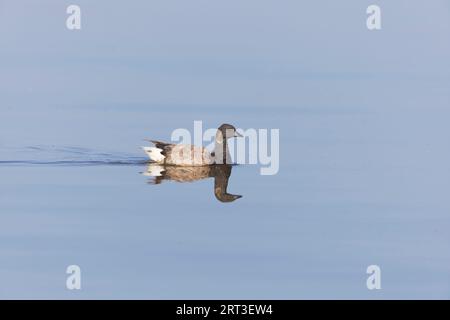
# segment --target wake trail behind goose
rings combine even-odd
[[[0,155],[5,154],[7,156],[1,156],[0,166],[32,166],[36,165],[57,166],[83,166],[132,165],[144,165],[148,163],[148,158],[127,153],[119,152],[111,152],[99,151],[82,147],[62,146],[31,146],[22,148],[5,148],[1,150]]]

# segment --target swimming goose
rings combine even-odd
[[[157,163],[166,165],[187,166],[204,166],[216,164],[230,164],[231,160],[227,144],[227,139],[234,137],[242,137],[242,135],[237,132],[234,126],[227,124],[222,124],[217,130],[215,138],[215,146],[214,151],[210,153],[208,150],[201,146],[197,146],[186,144],[173,144],[152,140],[147,140],[153,143],[156,147],[143,147],[143,149],[150,159]]]
[[[227,189],[230,175],[231,177],[232,166],[225,164],[221,165],[199,166],[177,166],[169,165],[167,166],[155,163],[148,164],[147,171],[142,174],[149,177],[151,177],[147,183],[154,184],[159,184],[165,181],[173,181],[185,183],[186,182],[193,182],[209,178],[214,177],[214,194],[217,199],[222,202],[231,202],[242,197],[241,195],[228,194]]]

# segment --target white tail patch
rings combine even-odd
[[[165,156],[160,153],[164,150],[154,147],[142,147],[142,148],[149,157],[152,160],[156,162],[162,162],[165,158]]]

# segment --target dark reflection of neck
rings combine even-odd
[[[212,167],[212,176],[214,176],[214,193],[217,199],[222,202],[231,202],[243,196],[239,195],[235,195],[227,193],[228,182],[231,174],[232,169],[231,165],[224,164],[222,165],[216,165]]]

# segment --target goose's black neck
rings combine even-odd
[[[218,164],[231,164],[231,157],[229,153],[227,139],[226,139],[224,134],[219,130],[218,130],[216,135],[215,142],[215,163]]]

